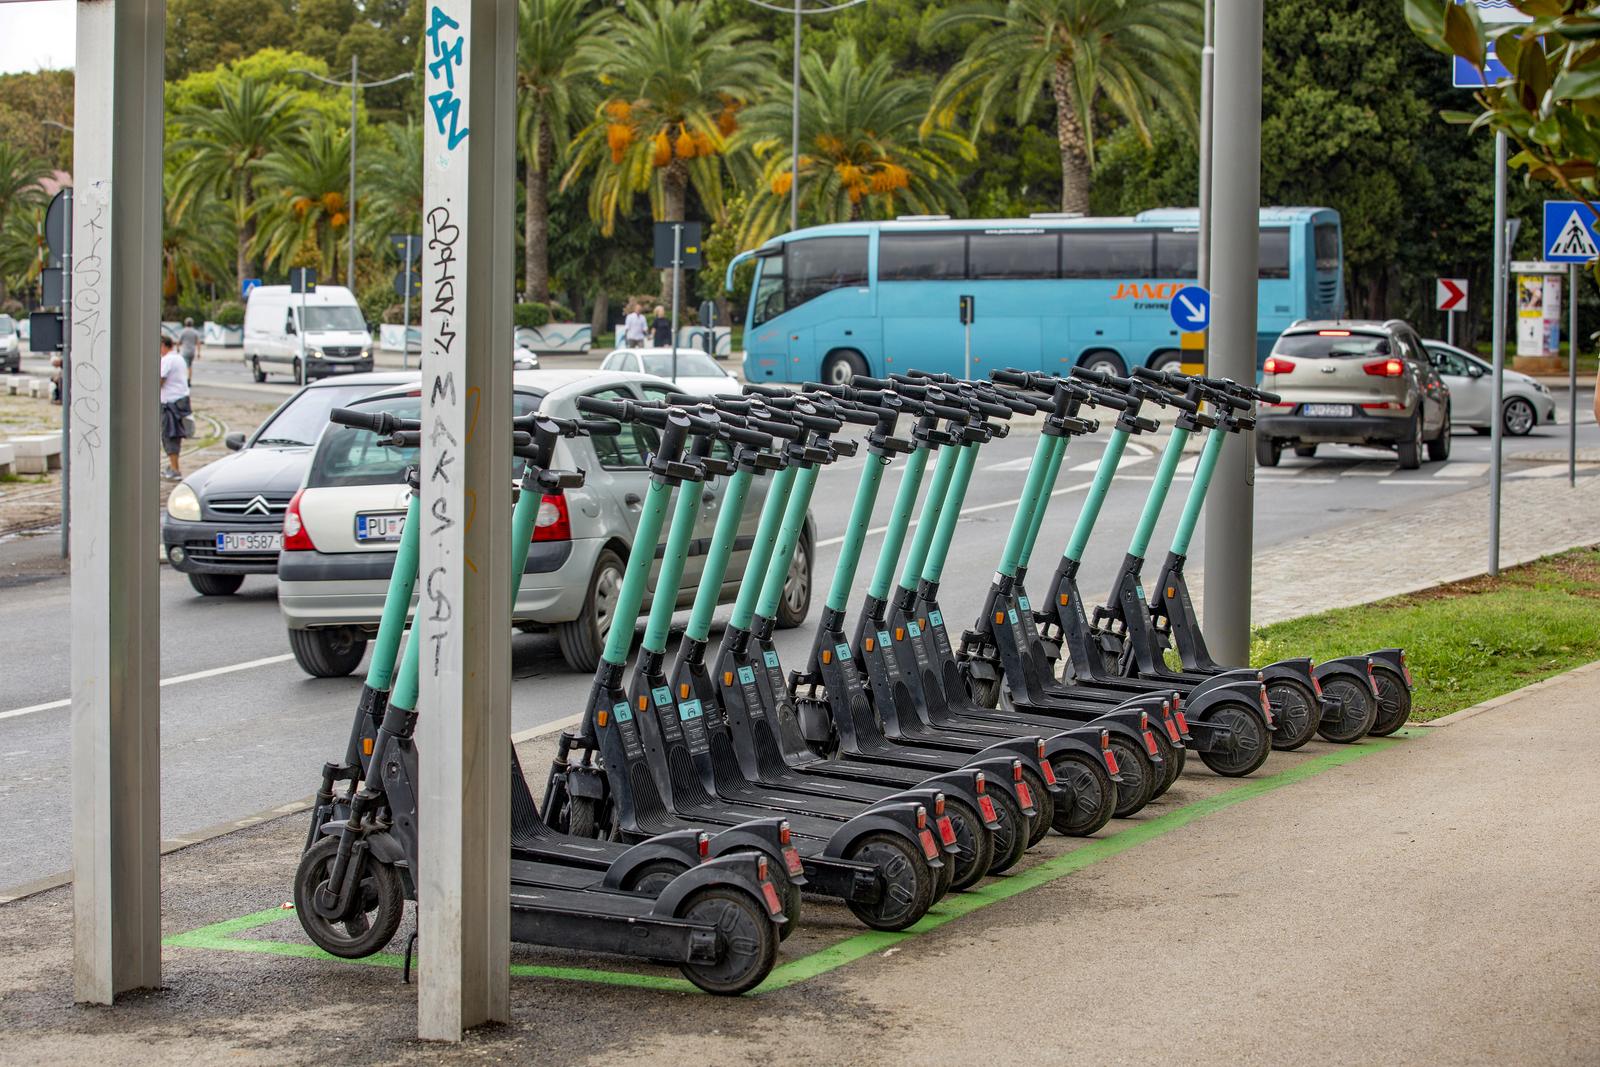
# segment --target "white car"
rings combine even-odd
[[[735,395],[741,392],[740,382],[711,357],[701,350],[680,347],[677,351],[677,371],[675,383],[682,392],[698,396]],[[616,349],[607,355],[600,366],[602,370],[650,374],[660,378],[673,379],[673,350],[669,347],[630,348]]]
[[[21,370],[21,343],[16,322],[8,315],[0,314],[0,370],[16,373]]]
[[[1480,434],[1490,433],[1492,425],[1492,364],[1459,348],[1437,340],[1424,340],[1424,344],[1434,365],[1450,390],[1453,421],[1458,425],[1470,427]],[[1556,402],[1547,387],[1533,377],[1507,368],[1503,373],[1501,410],[1503,433],[1520,436],[1529,434],[1535,426],[1556,423]]]

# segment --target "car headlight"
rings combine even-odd
[[[167,509],[170,516],[175,519],[189,521],[199,521],[201,517],[200,503],[196,494],[187,483],[180,483],[170,493],[167,502]]]
[[[1545,384],[1537,380],[1533,380],[1531,384],[1535,390],[1542,394],[1548,394],[1550,391]]]

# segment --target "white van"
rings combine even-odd
[[[373,342],[353,293],[346,287],[320,284],[313,293],[292,294],[289,286],[259,286],[250,292],[246,309],[243,340],[243,358],[258,383],[266,381],[269,369],[277,365],[294,380],[299,381],[302,350],[306,358],[305,375],[307,381],[343,373],[370,372],[373,368]]]

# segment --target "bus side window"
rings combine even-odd
[[[1336,223],[1326,222],[1317,224],[1314,229],[1314,237],[1316,268],[1319,273],[1331,273],[1341,270],[1340,241],[1339,229]]]
[[[1263,279],[1287,279],[1291,277],[1290,260],[1290,234],[1288,229],[1261,229],[1259,239],[1259,259],[1258,278]]]
[[[1054,279],[1058,272],[1057,236],[1051,233],[986,233],[969,235],[968,240],[968,276],[973,279]]]
[[[1175,278],[1186,279],[1198,277],[1198,232],[1160,232],[1156,234],[1156,276],[1162,278]]]
[[[880,235],[878,267],[879,282],[894,281],[960,280],[967,278],[966,257],[966,236],[958,233],[888,234]]]
[[[863,287],[868,284],[868,237],[861,236],[815,238],[787,242],[785,250],[787,285],[786,304],[790,309],[837,289]]]
[[[1154,266],[1154,234],[1147,231],[1083,231],[1067,230],[1062,232],[1061,258],[1063,279],[1135,279],[1152,277]]]

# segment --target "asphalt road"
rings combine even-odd
[[[235,597],[212,599],[195,596],[184,577],[164,567],[161,579],[163,835],[171,838],[307,796],[315,787],[322,762],[342,752],[359,686],[359,679],[317,680],[306,677],[290,658],[271,578],[250,577]],[[0,855],[0,892],[70,867],[67,826],[69,787],[69,604],[67,579],[51,577],[14,584],[0,594],[0,632],[7,636],[0,658],[0,835],[13,844]],[[1398,473],[1390,456],[1374,450],[1329,448],[1312,461],[1286,457],[1280,469],[1259,472],[1254,540],[1259,553],[1300,537],[1461,492],[1487,478],[1488,438],[1458,433],[1451,462]],[[1036,440],[1031,430],[985,448],[945,572],[942,601],[954,624],[975,611],[992,574]],[[515,635],[512,728],[520,730],[574,714],[585,694],[587,680],[566,671],[552,636]],[[1084,560],[1085,592],[1099,592],[1119,563],[1151,480],[1153,452],[1136,439],[1123,464]],[[813,506],[820,539],[816,559],[814,612],[832,576],[860,462],[843,462],[823,476]],[[1045,574],[1067,538],[1100,449],[1093,438],[1072,445],[1039,544],[1034,570]],[[255,385],[233,360],[203,360],[197,373],[197,397],[222,390],[265,398],[288,387]],[[1507,456],[1564,451],[1567,428],[1558,425],[1507,442]],[[1151,545],[1157,559],[1170,539],[1188,479],[1177,484]],[[780,634],[779,649],[796,666],[809,643],[809,628]],[[1565,464],[1512,462],[1507,468],[1516,476],[1565,476]],[[876,533],[868,543],[855,594],[863,591],[880,542]],[[885,478],[877,517],[881,522],[900,477],[896,467]],[[1580,429],[1580,448],[1600,448],[1600,434],[1590,418]],[[0,558],[39,551],[38,543],[0,543]],[[1588,412],[1593,400],[1585,392],[1579,411]],[[1190,554],[1203,560],[1199,538]]]

